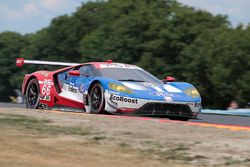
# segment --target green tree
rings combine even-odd
[[[187,78],[187,81],[196,83],[203,96],[205,106],[210,107],[215,107],[226,108],[230,102],[230,101],[235,100],[243,106],[248,102],[250,90],[248,86],[250,79],[249,75],[250,67],[250,59],[248,50],[249,46],[247,42],[249,39],[249,33],[240,27],[233,29],[220,29],[207,32],[202,35],[182,52],[182,63],[185,64],[183,72],[183,78]]]
[[[136,64],[146,69],[160,78],[170,75],[176,77],[178,81],[186,81],[195,85],[201,92],[203,99],[203,104],[208,107],[216,107],[225,108],[231,100],[236,100],[243,106],[246,102],[250,101],[249,97],[250,63],[249,53],[250,47],[250,27],[239,26],[234,29],[227,20],[227,16],[219,15],[214,16],[208,12],[192,8],[181,4],[174,0],[110,0],[108,1],[97,1],[85,3],[70,15],[65,15],[54,18],[49,26],[35,33],[22,36],[16,33],[5,32],[0,34],[0,57],[3,69],[0,73],[1,84],[0,89],[3,98],[11,94],[12,90],[20,85],[23,75],[14,65],[6,66],[11,62],[19,55],[27,59],[47,60],[77,62],[100,61],[104,61],[108,59],[113,59],[113,61]],[[21,70],[24,72],[30,72],[40,69],[35,66],[27,66]]]
[[[18,68],[15,65],[15,60],[20,54],[22,50],[28,43],[27,37],[26,37],[14,32],[2,32],[4,33],[0,33],[0,64],[1,68],[0,73],[0,92],[1,92],[0,96],[0,100],[3,101],[8,101],[10,95],[14,95],[14,89],[20,89],[21,87],[21,83],[24,73],[20,72]]]

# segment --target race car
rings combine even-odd
[[[172,119],[185,120],[192,118],[196,118],[201,109],[201,98],[196,88],[191,84],[184,82],[175,82],[174,77],[168,77],[164,80],[160,80],[148,72],[137,66],[129,64],[115,63],[110,60],[103,62],[91,62],[79,64],[75,63],[70,63],[43,61],[25,60],[22,58],[16,58],[16,66],[21,67],[25,64],[68,66],[54,71],[44,70],[25,75],[22,86],[22,92],[26,99],[26,107],[34,109],[40,108],[45,109],[56,109],[60,108],[69,109],[76,109],[90,113],[101,113],[106,112],[114,114],[143,115],[141,116],[165,116]]]

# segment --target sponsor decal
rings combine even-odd
[[[75,86],[75,83],[74,82],[70,82],[69,85],[71,86]]]
[[[82,93],[84,93],[85,89],[83,84],[80,84],[79,88],[79,92]]]
[[[52,83],[51,79],[45,79],[43,82],[43,84],[48,85],[53,85],[53,81]]]
[[[40,100],[50,101],[50,96],[46,95],[41,95],[40,98]]]
[[[201,103],[197,102],[189,102],[185,104],[187,104],[187,105],[195,107],[201,107]]]
[[[163,98],[166,100],[165,101],[169,102],[172,101],[173,101],[171,97],[167,96]]]
[[[49,73],[44,71],[39,72],[46,77],[48,77]]]
[[[49,85],[53,85],[53,81],[52,83],[51,79],[46,79],[42,81],[39,81],[39,84]]]
[[[152,93],[152,95],[164,97],[174,97],[174,94],[163,92],[154,92],[156,93]]]
[[[74,93],[77,93],[77,89],[75,88],[71,85],[70,85],[68,89],[70,91]]]
[[[99,67],[102,68],[120,68],[135,69],[141,69],[139,67],[132,65],[125,64],[115,63],[111,63],[109,64],[100,64]]]
[[[156,84],[148,82],[143,82],[142,84],[147,87],[151,87],[158,86]]]
[[[111,101],[115,100],[113,101],[119,101],[128,103],[137,104],[138,103],[138,99],[134,99],[126,97],[120,96],[115,95],[111,94],[110,99]]]
[[[50,95],[51,85],[43,85],[43,86],[41,91],[42,95],[48,95],[46,96]]]
[[[39,84],[43,84],[41,91],[40,101],[41,100],[43,100],[50,101],[51,97],[50,95],[51,91],[51,86],[52,88],[53,82],[50,80],[52,79],[46,79],[42,81],[39,81]]]
[[[23,60],[17,59],[16,62],[18,64],[23,63]]]

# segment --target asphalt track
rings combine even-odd
[[[200,114],[197,120],[192,119],[187,122],[207,123],[212,124],[218,125],[216,124],[223,125],[228,125],[245,126],[250,127],[250,117],[242,116],[221,115],[209,114]],[[8,103],[0,103],[0,107],[9,108],[25,108],[24,104]],[[168,119],[166,118],[161,118],[164,119]]]

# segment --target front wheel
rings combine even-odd
[[[35,79],[33,79],[29,82],[25,93],[26,101],[26,108],[29,108],[34,109],[38,108],[39,104],[40,92],[39,85],[37,79],[33,78]]]
[[[97,114],[98,113],[102,113],[104,109],[104,105],[105,101],[104,96],[104,91],[102,85],[99,83],[95,83],[93,87],[91,89],[88,98],[89,96],[89,102],[90,112],[93,113]]]

